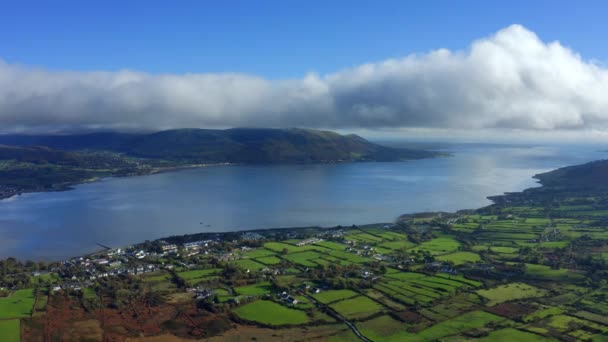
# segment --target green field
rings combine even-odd
[[[262,248],[257,248],[257,249],[245,252],[243,255],[250,258],[259,258],[263,257],[272,256],[276,254],[275,252]]]
[[[556,341],[551,338],[545,337],[532,333],[526,332],[512,328],[506,328],[504,329],[498,330],[490,332],[486,337],[479,339],[479,341],[490,342],[514,341],[529,342],[535,342]]]
[[[356,325],[363,335],[375,341],[397,342],[414,340],[416,335],[406,331],[407,325],[390,317],[389,315],[384,315],[373,319],[358,323]]]
[[[344,299],[354,297],[359,294],[355,292],[347,289],[341,290],[331,290],[318,293],[313,295],[314,298],[323,303],[330,303]]]
[[[533,321],[537,320],[556,315],[562,314],[564,311],[563,309],[556,307],[547,307],[549,308],[544,308],[526,316],[524,319],[525,322]]]
[[[549,266],[533,264],[525,264],[526,268],[526,274],[534,277],[554,280],[571,278],[574,279],[582,278],[583,276],[582,274],[570,272],[568,269],[553,269]]]
[[[461,265],[467,263],[473,263],[481,261],[479,254],[470,252],[462,251],[464,252],[457,252],[449,254],[438,256],[437,255],[436,260],[443,261],[449,261],[454,263],[454,265]]]
[[[190,281],[217,275],[221,272],[221,269],[205,269],[201,270],[195,270],[179,272],[177,274],[179,277],[185,280]]]
[[[4,298],[0,298],[0,319],[9,318],[16,318],[27,317],[31,315],[35,299],[32,289],[26,289],[24,290],[19,290],[15,291],[8,297]]]
[[[483,311],[473,311],[454,318],[436,324],[416,334],[415,338],[419,341],[434,341],[446,336],[458,334],[465,331],[478,328],[482,328],[488,324],[504,320],[503,318]]]
[[[396,241],[391,241],[380,244],[378,246],[393,250],[398,250],[403,249],[403,250],[411,248],[415,246],[415,244],[406,240],[400,240]]]
[[[347,247],[346,245],[340,243],[329,241],[319,241],[321,242],[317,242],[316,245],[331,249],[340,251],[344,251]]]
[[[261,282],[253,285],[238,287],[234,289],[237,294],[247,296],[259,296],[268,293],[272,292],[272,287],[271,283],[266,281],[267,282]]]
[[[488,300],[487,305],[491,306],[500,303],[512,300],[545,296],[548,292],[546,290],[540,289],[530,285],[522,283],[509,283],[511,284],[501,285],[492,289],[484,290],[486,289],[478,290],[477,293]]]
[[[461,244],[456,240],[450,237],[439,237],[423,243],[412,249],[415,250],[420,250],[427,251],[434,255],[439,255],[446,254],[457,251]]]
[[[312,245],[306,245],[301,247],[290,244],[279,242],[268,242],[264,244],[264,247],[270,250],[280,253],[285,249],[290,253],[303,252],[307,251],[323,249],[323,247]]]
[[[266,267],[265,265],[255,261],[256,260],[250,259],[240,259],[235,262],[239,267],[252,271],[257,271],[262,269]]]
[[[13,319],[11,320],[0,320],[0,340],[3,342],[21,342],[20,322],[19,319]]]
[[[83,297],[89,299],[98,297],[97,296],[97,294],[94,289],[89,287],[85,287],[83,290]]]
[[[274,326],[304,324],[309,322],[310,320],[304,311],[290,308],[270,301],[260,300],[239,307],[233,311],[239,316],[239,317],[246,320]]]
[[[278,264],[282,262],[282,259],[279,258],[275,256],[269,256],[265,257],[260,257],[255,260],[266,265],[274,265]]]
[[[367,297],[363,296],[359,296],[354,298],[343,300],[330,305],[336,311],[349,319],[359,319],[363,318],[368,317],[381,311],[385,308],[376,302]]]
[[[424,277],[426,276],[422,273],[406,272],[399,271],[397,272],[388,274],[386,277],[394,279],[403,280],[410,280],[419,279]]]
[[[310,267],[315,267],[319,265],[312,260],[321,258],[322,255],[320,253],[313,251],[306,251],[304,252],[300,252],[288,254],[284,258],[296,264],[303,266]]]
[[[162,271],[160,272],[156,272],[149,274],[148,274],[141,278],[145,282],[160,282],[165,281],[171,278],[171,275],[165,272],[166,271]]]

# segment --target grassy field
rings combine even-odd
[[[544,308],[524,317],[524,321],[526,322],[533,321],[537,320],[556,315],[562,314],[564,311],[563,309],[556,307],[547,307],[549,308]]]
[[[97,297],[97,294],[94,289],[89,287],[85,287],[83,290],[83,297],[89,299]]]
[[[454,265],[461,265],[467,263],[473,263],[481,261],[479,254],[470,252],[462,251],[464,252],[457,252],[449,254],[438,256],[437,255],[436,260],[443,261],[450,261],[454,263]]]
[[[259,296],[264,294],[269,293],[272,291],[272,287],[271,283],[266,281],[267,282],[261,282],[253,285],[238,287],[235,288],[235,290],[239,295],[250,296]]]
[[[268,256],[264,257],[260,257],[255,260],[266,265],[275,265],[281,263],[282,261],[281,259],[275,256]]]
[[[512,328],[507,328],[503,329],[490,332],[486,337],[479,339],[479,341],[490,342],[515,341],[535,342],[556,341],[556,340],[551,338],[545,337],[532,333],[526,332]]]
[[[440,237],[424,242],[417,247],[413,248],[413,250],[420,250],[427,251],[434,255],[439,255],[446,254],[457,251],[461,244],[456,240],[450,237]]]
[[[376,302],[367,297],[363,296],[359,296],[354,298],[343,300],[330,305],[336,311],[349,319],[359,319],[363,318],[368,317],[381,311],[385,308]]]
[[[310,320],[304,311],[289,308],[273,302],[264,300],[260,300],[241,306],[233,311],[241,318],[246,320],[274,326],[303,324],[308,323]]]
[[[7,318],[14,318],[27,317],[31,315],[35,299],[32,289],[26,289],[24,290],[19,290],[14,292],[8,297],[4,298],[0,298],[0,319]]]
[[[414,340],[415,335],[406,331],[407,325],[390,317],[389,315],[385,315],[362,322],[356,324],[363,335],[375,341],[397,342]]]
[[[330,303],[341,300],[354,297],[359,294],[355,292],[347,289],[341,290],[331,290],[318,293],[313,295],[314,298],[323,303]]]
[[[19,319],[13,319],[11,320],[0,320],[0,340],[4,342],[21,342],[20,322]]]
[[[341,243],[334,242],[330,241],[320,241],[322,242],[317,242],[316,245],[321,246],[326,248],[340,251],[344,251],[347,247],[347,246]]]
[[[523,283],[512,283],[503,285],[487,290],[483,289],[476,292],[478,294],[488,300],[487,305],[491,306],[500,303],[512,300],[536,297],[541,297],[546,295],[548,291]]]
[[[259,258],[263,257],[272,256],[276,254],[276,253],[270,250],[262,248],[257,248],[257,249],[245,252],[243,255],[250,258]]]
[[[264,247],[275,252],[282,253],[285,248],[288,253],[304,252],[307,251],[323,249],[323,247],[312,245],[306,245],[301,247],[290,244],[279,242],[268,242],[264,244]]]
[[[403,249],[403,250],[411,248],[415,246],[415,244],[406,240],[400,240],[396,241],[391,241],[380,244],[378,246],[393,250],[399,250]]]
[[[468,279],[460,275],[442,274],[441,273],[436,275],[436,277],[444,278],[460,282],[471,286],[478,287],[482,285],[482,283],[474,280]]]
[[[313,251],[303,251],[305,252],[292,253],[283,257],[288,260],[294,263],[302,266],[311,267],[315,267],[319,265],[312,260],[318,259],[322,256],[320,253]]]
[[[388,274],[386,277],[399,280],[410,280],[419,279],[425,277],[425,275],[421,273],[409,272],[403,272],[399,271],[397,272]]]
[[[156,272],[149,274],[146,275],[141,279],[145,282],[161,282],[170,279],[171,275],[164,271],[160,271],[162,272]]]
[[[548,279],[556,280],[569,278],[574,279],[582,278],[583,275],[576,273],[571,272],[567,269],[553,269],[549,266],[532,264],[526,264],[526,274],[534,277]]]
[[[235,262],[239,267],[253,271],[261,270],[262,269],[266,267],[265,265],[255,261],[256,260],[248,259],[240,259]]]
[[[177,275],[185,280],[189,281],[207,277],[217,275],[221,272],[221,269],[205,269],[203,270],[195,270],[180,272],[177,273]]]
[[[458,334],[465,331],[478,328],[482,328],[488,324],[504,320],[503,318],[483,311],[474,311],[462,315],[455,318],[444,321],[434,325],[420,332],[415,336],[418,341],[434,341],[446,336]]]

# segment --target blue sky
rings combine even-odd
[[[608,61],[608,47],[604,44],[606,31],[605,16],[608,11],[608,3],[599,1],[399,1],[227,1],[65,1],[3,1],[0,17],[0,57],[9,63],[16,63],[56,70],[109,70],[130,69],[153,73],[243,72],[270,78],[297,78],[310,71],[326,73],[366,63],[442,48],[453,50],[466,49],[472,41],[489,35],[516,22],[523,25],[547,41],[559,40],[589,59]]]

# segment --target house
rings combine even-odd
[[[210,297],[211,296],[215,293],[215,291],[211,289],[197,289],[196,294],[196,299],[205,299]]]
[[[251,232],[246,232],[241,235],[241,239],[244,240],[259,240],[264,238],[263,236],[257,233]]]
[[[362,278],[366,279],[372,276],[373,276],[373,272],[365,270],[364,270],[360,272],[362,273],[361,274]]]
[[[454,275],[458,272],[453,268],[449,266],[443,266],[439,271],[441,273],[445,273]]]
[[[171,253],[179,251],[177,245],[173,244],[168,244],[161,246],[162,251],[166,253]]]
[[[109,263],[109,266],[112,267],[117,267],[121,265],[123,263],[119,260],[115,260],[117,261],[113,261]]]
[[[282,292],[280,295],[281,299],[285,302],[290,305],[296,305],[298,302],[298,300],[293,297],[286,292]]]
[[[288,297],[284,299],[286,303],[290,304],[291,305],[296,305],[298,302],[299,301],[291,296],[288,296]]]
[[[96,264],[100,265],[104,265],[109,263],[109,260],[107,259],[98,259],[94,261]]]
[[[112,249],[107,252],[107,256],[109,257],[118,255],[122,255],[123,254],[123,250],[120,248],[115,248],[117,249]]]
[[[146,255],[146,253],[142,250],[139,251],[133,254],[137,259],[143,259]]]
[[[296,243],[296,245],[300,247],[311,244],[317,243],[323,241],[322,239],[316,238],[311,238],[303,240],[302,240]]]

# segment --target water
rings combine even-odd
[[[99,182],[77,186],[74,191],[26,194],[0,202],[0,258],[13,256],[25,259],[58,259],[83,254],[98,249],[96,242],[113,247],[171,235],[210,231],[225,231],[279,227],[348,225],[392,221],[401,214],[425,211],[450,211],[480,207],[491,203],[485,197],[509,191],[518,191],[537,185],[532,175],[555,168],[604,158],[607,153],[599,152],[600,147],[584,146],[567,147],[551,146],[461,145],[444,146],[445,150],[453,152],[453,157],[394,163],[359,163],[323,165],[239,166],[212,167],[138,177],[104,179]]]

